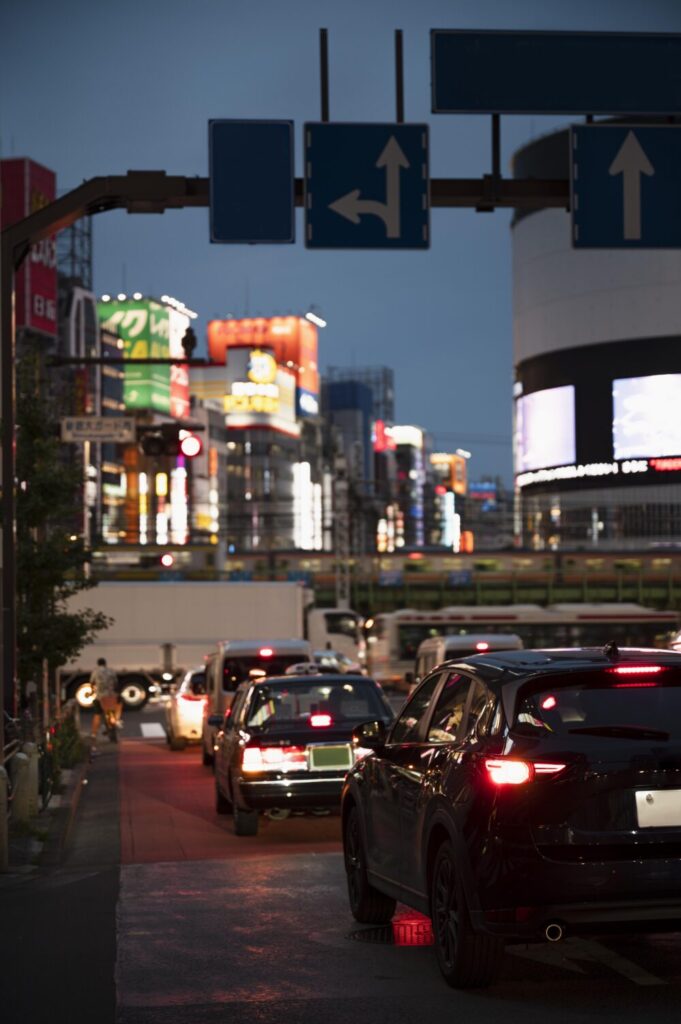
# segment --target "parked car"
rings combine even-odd
[[[340,795],[345,773],[364,752],[351,745],[352,730],[359,723],[370,718],[388,728],[394,716],[377,683],[364,676],[303,674],[253,680],[239,687],[231,707],[221,722],[215,745],[215,779],[216,811],[221,814],[232,813],[235,835],[256,835],[260,811],[281,818],[293,810],[314,811],[340,807]]]
[[[188,671],[177,690],[172,693],[165,706],[166,730],[169,746],[174,750],[184,749],[188,743],[201,743],[204,715],[204,709],[207,699],[205,667],[201,666]]]
[[[593,930],[677,930],[681,929],[681,655],[654,649],[618,649],[613,642],[604,648],[499,652],[446,663],[425,677],[388,732],[379,719],[356,727],[352,741],[374,752],[354,765],[344,785],[342,806],[345,861],[351,910],[357,920],[371,924],[390,921],[397,899],[432,917],[436,957],[446,981],[456,987],[484,986],[494,982],[506,941],[560,940],[563,936]]]

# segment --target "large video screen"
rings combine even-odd
[[[647,376],[615,379],[612,386],[613,402],[613,453],[615,459],[645,458],[681,455],[681,374],[660,374]]]
[[[520,397],[516,403],[516,473],[520,473],[558,466],[574,464],[576,460],[575,431],[575,390],[572,384],[535,392]]]

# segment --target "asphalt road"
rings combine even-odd
[[[161,720],[158,708],[147,708],[139,715],[128,714],[121,744],[102,751],[93,764],[66,863],[46,877],[0,889],[4,923],[7,907],[42,926],[43,941],[32,946],[33,979],[48,978],[53,988],[30,989],[27,972],[21,974],[24,995],[6,1021],[109,1022],[120,1024],[202,1024],[208,1022],[313,1024],[365,1020],[380,1024],[456,1018],[478,1022],[582,1024],[616,1018],[621,1022],[677,1022],[681,1014],[681,935],[571,939],[557,945],[539,944],[508,949],[500,982],[488,991],[460,993],[447,989],[435,966],[426,920],[401,907],[393,929],[359,928],[349,915],[345,893],[338,818],[291,818],[282,822],[265,821],[257,838],[236,838],[229,819],[214,814],[212,773],[201,765],[197,748],[173,754],[155,733]],[[53,1014],[44,1012],[51,998]]]

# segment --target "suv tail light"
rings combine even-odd
[[[179,693],[179,699],[190,701],[206,701],[206,695],[200,695],[189,693]]]
[[[307,770],[308,766],[307,753],[305,748],[296,746],[274,747],[253,747],[244,747],[242,759],[242,771],[249,772]]]
[[[567,766],[563,763],[541,762],[531,762],[518,759],[504,758],[485,758],[484,762],[490,781],[497,785],[520,785],[528,783],[537,777],[551,777],[556,775]]]

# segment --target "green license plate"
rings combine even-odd
[[[350,768],[352,764],[352,756],[350,744],[342,745],[322,745],[310,747],[310,767],[313,769],[335,769],[346,770]]]

